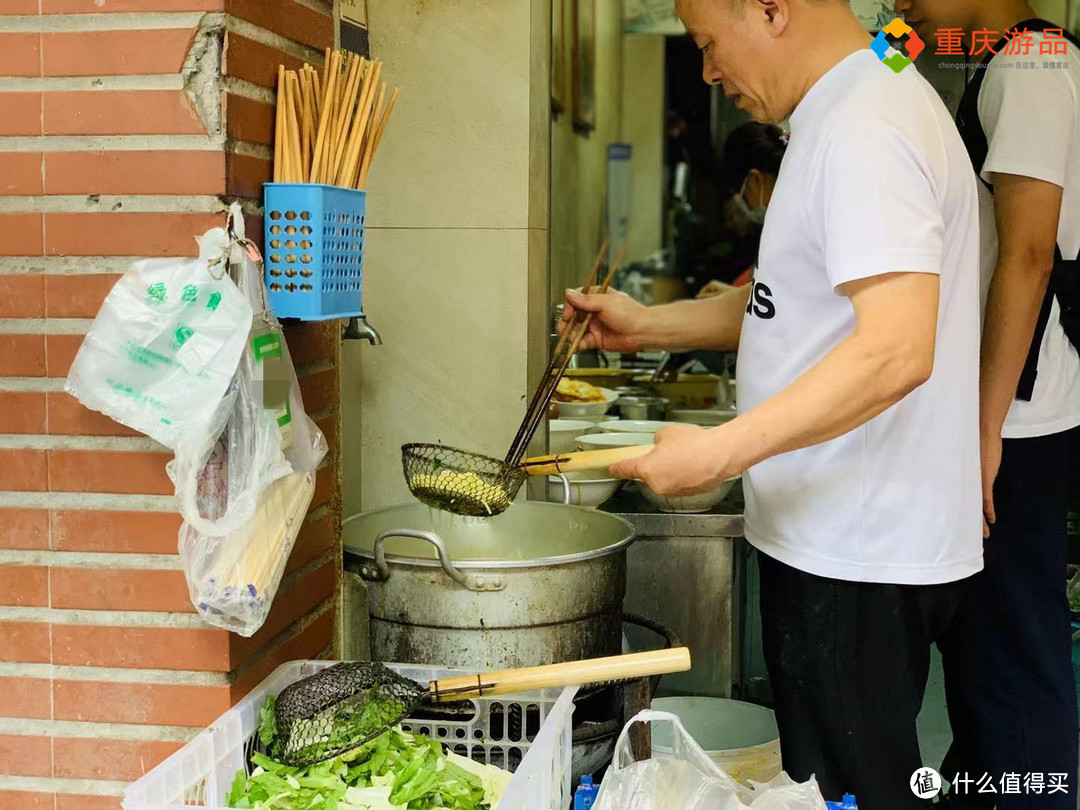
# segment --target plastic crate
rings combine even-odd
[[[571,802],[571,725],[576,687],[472,700],[476,711],[472,718],[452,721],[407,720],[402,728],[443,740],[454,752],[515,772],[498,810],[565,810]],[[288,685],[335,663],[327,661],[296,661],[282,665],[248,695],[194,739],[126,789],[122,807],[126,810],[221,810],[237,771],[249,768],[249,758],[255,747],[261,709],[268,695],[278,694]],[[457,670],[401,665],[388,665],[398,673],[421,682],[462,672]]]
[[[264,245],[266,280],[271,305],[279,318],[297,318],[303,320],[326,320],[363,315],[362,292],[366,192],[320,184],[286,184],[270,183],[264,185]]]

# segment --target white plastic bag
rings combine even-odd
[[[716,766],[685,729],[677,716],[666,712],[646,710],[636,715],[625,727],[616,745],[612,763],[603,782],[593,810],[741,810],[748,807],[758,810],[825,810],[825,804],[814,779],[798,785],[783,774],[768,785],[745,786],[738,783]],[[667,722],[673,725],[673,751],[671,756],[636,762],[628,739],[630,728],[637,722]]]
[[[230,264],[237,284],[255,311],[252,326],[228,393],[209,416],[202,430],[185,436],[176,448],[176,457],[166,468],[176,487],[177,501],[184,520],[179,537],[179,549],[193,604],[207,622],[249,637],[263,625],[292,547],[314,493],[316,471],[327,451],[324,436],[305,413],[298,384],[281,328],[267,302],[258,251],[240,235],[230,249]],[[271,364],[281,387],[280,402],[273,393],[273,380],[264,379]]]
[[[173,449],[184,434],[201,426],[223,397],[233,377],[251,325],[252,307],[221,267],[212,272],[210,258],[194,259],[155,259],[138,262],[119,280],[107,296],[72,365],[64,389],[87,407],[101,412]]]

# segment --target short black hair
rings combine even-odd
[[[778,175],[787,144],[786,136],[779,128],[773,125],[755,122],[748,122],[736,128],[729,134],[723,146],[720,167],[720,185],[728,193],[733,194],[740,189],[751,170],[756,169],[765,174]]]

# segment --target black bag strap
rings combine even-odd
[[[1030,19],[1019,23],[996,42],[982,62],[969,82],[959,105],[956,120],[959,131],[972,163],[975,174],[993,196],[993,185],[982,177],[981,172],[989,152],[989,144],[978,113],[978,101],[989,65],[1017,33],[1037,33],[1049,30],[1061,30],[1065,39],[1080,50],[1080,41],[1061,26],[1042,19]],[[1048,324],[1054,296],[1052,278],[1042,304],[1025,365],[1021,375],[1015,398],[1024,401],[1030,401],[1033,395],[1042,340]],[[1060,248],[1055,246],[1055,267],[1062,262]]]

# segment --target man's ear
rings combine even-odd
[[[755,209],[765,204],[766,179],[764,173],[755,168],[750,170],[747,175],[745,190],[743,195],[748,205]]]
[[[758,16],[765,21],[772,36],[777,36],[785,30],[790,20],[792,0],[746,0],[748,14]]]

